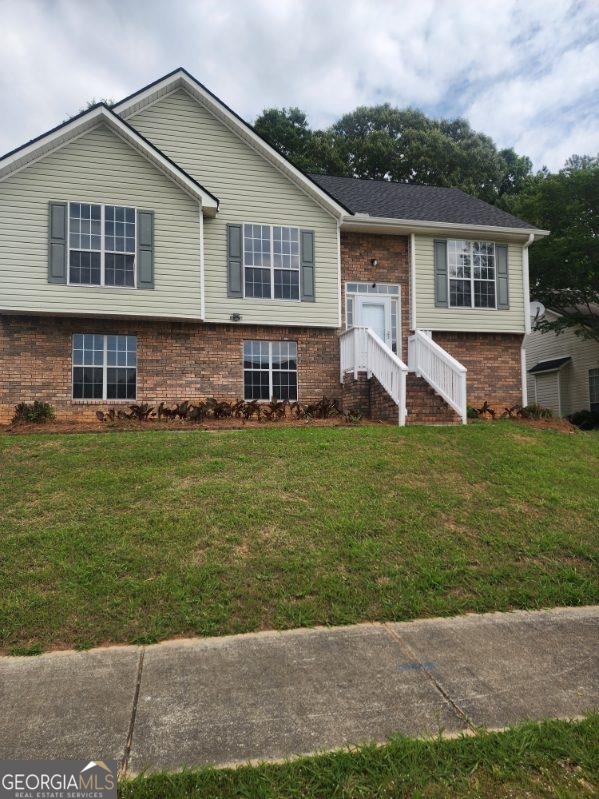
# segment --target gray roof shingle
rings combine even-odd
[[[354,213],[363,213],[376,217],[483,226],[517,228],[532,230],[534,226],[498,208],[456,189],[374,180],[311,174],[310,178],[336,200]]]
[[[572,360],[570,355],[540,362],[539,362],[533,367],[528,370],[528,374],[538,374],[548,372],[557,371]]]

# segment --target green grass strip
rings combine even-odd
[[[385,799],[393,797],[471,797],[495,799],[499,797],[557,797],[561,799],[597,796],[599,791],[599,715],[592,715],[579,722],[551,721],[525,724],[501,733],[482,732],[473,737],[461,737],[451,740],[438,739],[426,741],[397,737],[383,747],[367,746],[355,750],[298,759],[281,764],[266,764],[219,770],[207,768],[173,774],[143,775],[119,785],[119,799],[195,798],[200,799],[332,799]]]

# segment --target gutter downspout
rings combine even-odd
[[[200,244],[200,288],[201,292],[200,299],[200,316],[202,321],[205,321],[205,264],[204,241],[204,222],[202,205],[200,204],[199,212]]]
[[[530,291],[529,268],[529,254],[528,249],[535,239],[534,233],[530,233],[527,241],[523,246],[523,287],[524,303],[525,325],[525,334],[531,334],[530,309]],[[528,403],[527,388],[526,357],[526,352],[524,344],[521,349],[521,384],[522,406],[526,407]]]

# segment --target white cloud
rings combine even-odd
[[[414,105],[435,116],[467,116],[475,128],[492,136],[501,147],[510,147],[556,169],[573,150],[595,153],[599,148],[597,84],[599,76],[599,17],[595,0],[526,0],[487,0],[475,4],[469,0],[368,0],[243,0],[170,0],[106,0],[100,3],[65,0],[2,0],[0,43],[0,153],[53,126],[95,97],[121,98],[181,64],[245,118],[252,120],[264,107],[300,106],[315,126],[325,126],[358,105],[389,102],[400,107]]]

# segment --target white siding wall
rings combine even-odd
[[[599,367],[599,342],[582,339],[576,336],[573,330],[567,330],[559,335],[552,332],[543,333],[536,331],[525,337],[524,344],[526,350],[527,370],[536,365],[539,361],[568,356],[572,356],[572,364],[565,367],[561,372],[562,416],[590,407],[588,371]],[[534,375],[528,375],[528,383],[529,397],[534,397]],[[551,320],[556,319],[555,315],[548,311],[546,316]]]
[[[509,310],[455,308],[435,308],[434,257],[434,237],[415,236],[416,300],[416,320],[418,328],[449,331],[524,333],[525,327],[522,262],[522,244],[508,243],[508,270]]]
[[[118,136],[104,126],[100,126],[0,183],[0,310],[81,314],[107,314],[196,318],[200,317],[200,244],[199,205]],[[133,206],[155,211],[155,290],[126,288],[54,285],[47,282],[48,244],[48,201],[79,201]]]
[[[334,327],[338,326],[338,254],[336,221],[301,190],[185,91],[178,90],[130,118],[129,122],[220,200],[220,209],[216,218],[204,220],[205,257],[206,321],[228,322],[231,313],[239,313],[244,323],[289,324]],[[275,300],[227,299],[226,223],[250,222],[303,227],[315,230],[315,302],[308,303]]]

